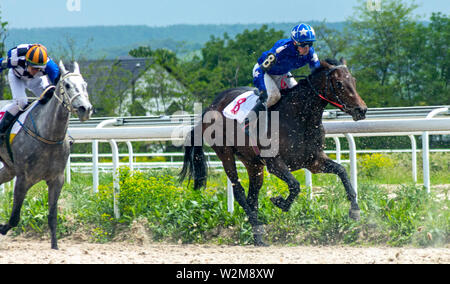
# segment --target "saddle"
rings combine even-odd
[[[250,90],[243,93],[237,97],[230,103],[228,104],[222,112],[225,117],[232,120],[236,120],[239,124],[243,124],[250,113],[256,105],[260,96],[254,90]],[[257,145],[257,142],[254,137],[248,136],[251,141],[251,146],[255,154],[259,156],[261,152]]]
[[[245,119],[256,104],[259,97],[253,90],[245,92],[237,97],[230,103],[225,108],[222,113],[225,117],[229,119],[236,120],[241,124],[243,123]]]

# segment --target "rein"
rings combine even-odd
[[[31,112],[30,115],[31,120],[32,118],[34,129],[35,127],[35,133],[18,120],[17,121],[25,131],[27,134],[36,139],[46,144],[53,145],[58,145],[62,144],[65,140],[67,136],[67,134],[62,140],[56,141],[49,140],[37,134],[37,130],[33,120],[32,117]]]
[[[75,110],[73,107],[72,103],[74,99],[81,95],[80,93],[72,97],[73,98],[69,97],[62,83],[65,79],[71,76],[81,76],[80,74],[74,73],[68,73],[62,77],[57,85],[61,99],[55,92],[54,96],[62,105],[65,109],[74,114]],[[59,145],[63,143],[67,137],[67,133],[62,140],[56,141],[50,140],[43,137],[38,134],[37,128],[34,122],[31,111],[29,115],[32,122],[34,128],[34,132],[18,120],[17,121],[25,131],[28,135],[46,144],[53,145]],[[47,92],[50,88],[55,88],[55,86],[51,86],[44,90],[43,94]]]

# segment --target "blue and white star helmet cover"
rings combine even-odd
[[[304,23],[301,23],[293,28],[291,31],[291,39],[295,41],[295,42],[299,42],[316,41],[314,29],[309,25]]]

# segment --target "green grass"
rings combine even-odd
[[[288,213],[282,212],[270,202],[270,197],[279,195],[288,196],[288,189],[286,184],[274,176],[265,172],[265,181],[259,197],[259,220],[265,224],[266,232],[265,239],[269,244],[298,245],[324,245],[347,244],[355,245],[428,246],[444,246],[450,243],[449,177],[448,156],[432,157],[436,163],[432,168],[431,182],[446,184],[427,194],[423,186],[412,184],[408,157],[386,155],[361,158],[358,167],[359,173],[358,198],[361,209],[361,220],[356,222],[348,218],[349,203],[342,185],[334,175],[313,175],[314,194],[311,200],[305,186],[303,170],[293,173],[302,184],[302,190]],[[82,233],[91,242],[106,242],[117,239],[125,233],[131,241],[130,229],[138,223],[152,240],[180,243],[252,244],[251,228],[241,207],[235,202],[233,215],[226,211],[226,177],[222,171],[211,172],[206,189],[195,191],[186,182],[180,186],[176,181],[178,172],[174,170],[132,172],[123,167],[120,174],[121,190],[119,198],[121,217],[115,220],[113,212],[112,183],[111,175],[101,175],[99,193],[92,193],[92,176],[73,172],[71,184],[64,185],[59,204],[58,233],[60,238]],[[48,233],[47,216],[48,209],[46,184],[42,181],[30,190],[25,200],[19,225],[10,234],[24,234],[30,236],[41,236]],[[13,192],[8,186],[0,197],[0,223],[6,223],[11,212]],[[248,187],[248,179],[245,172],[239,172],[244,188]],[[403,184],[394,187],[385,184]]]

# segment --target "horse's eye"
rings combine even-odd
[[[70,89],[71,88],[70,84],[66,83],[65,85],[66,89]]]

